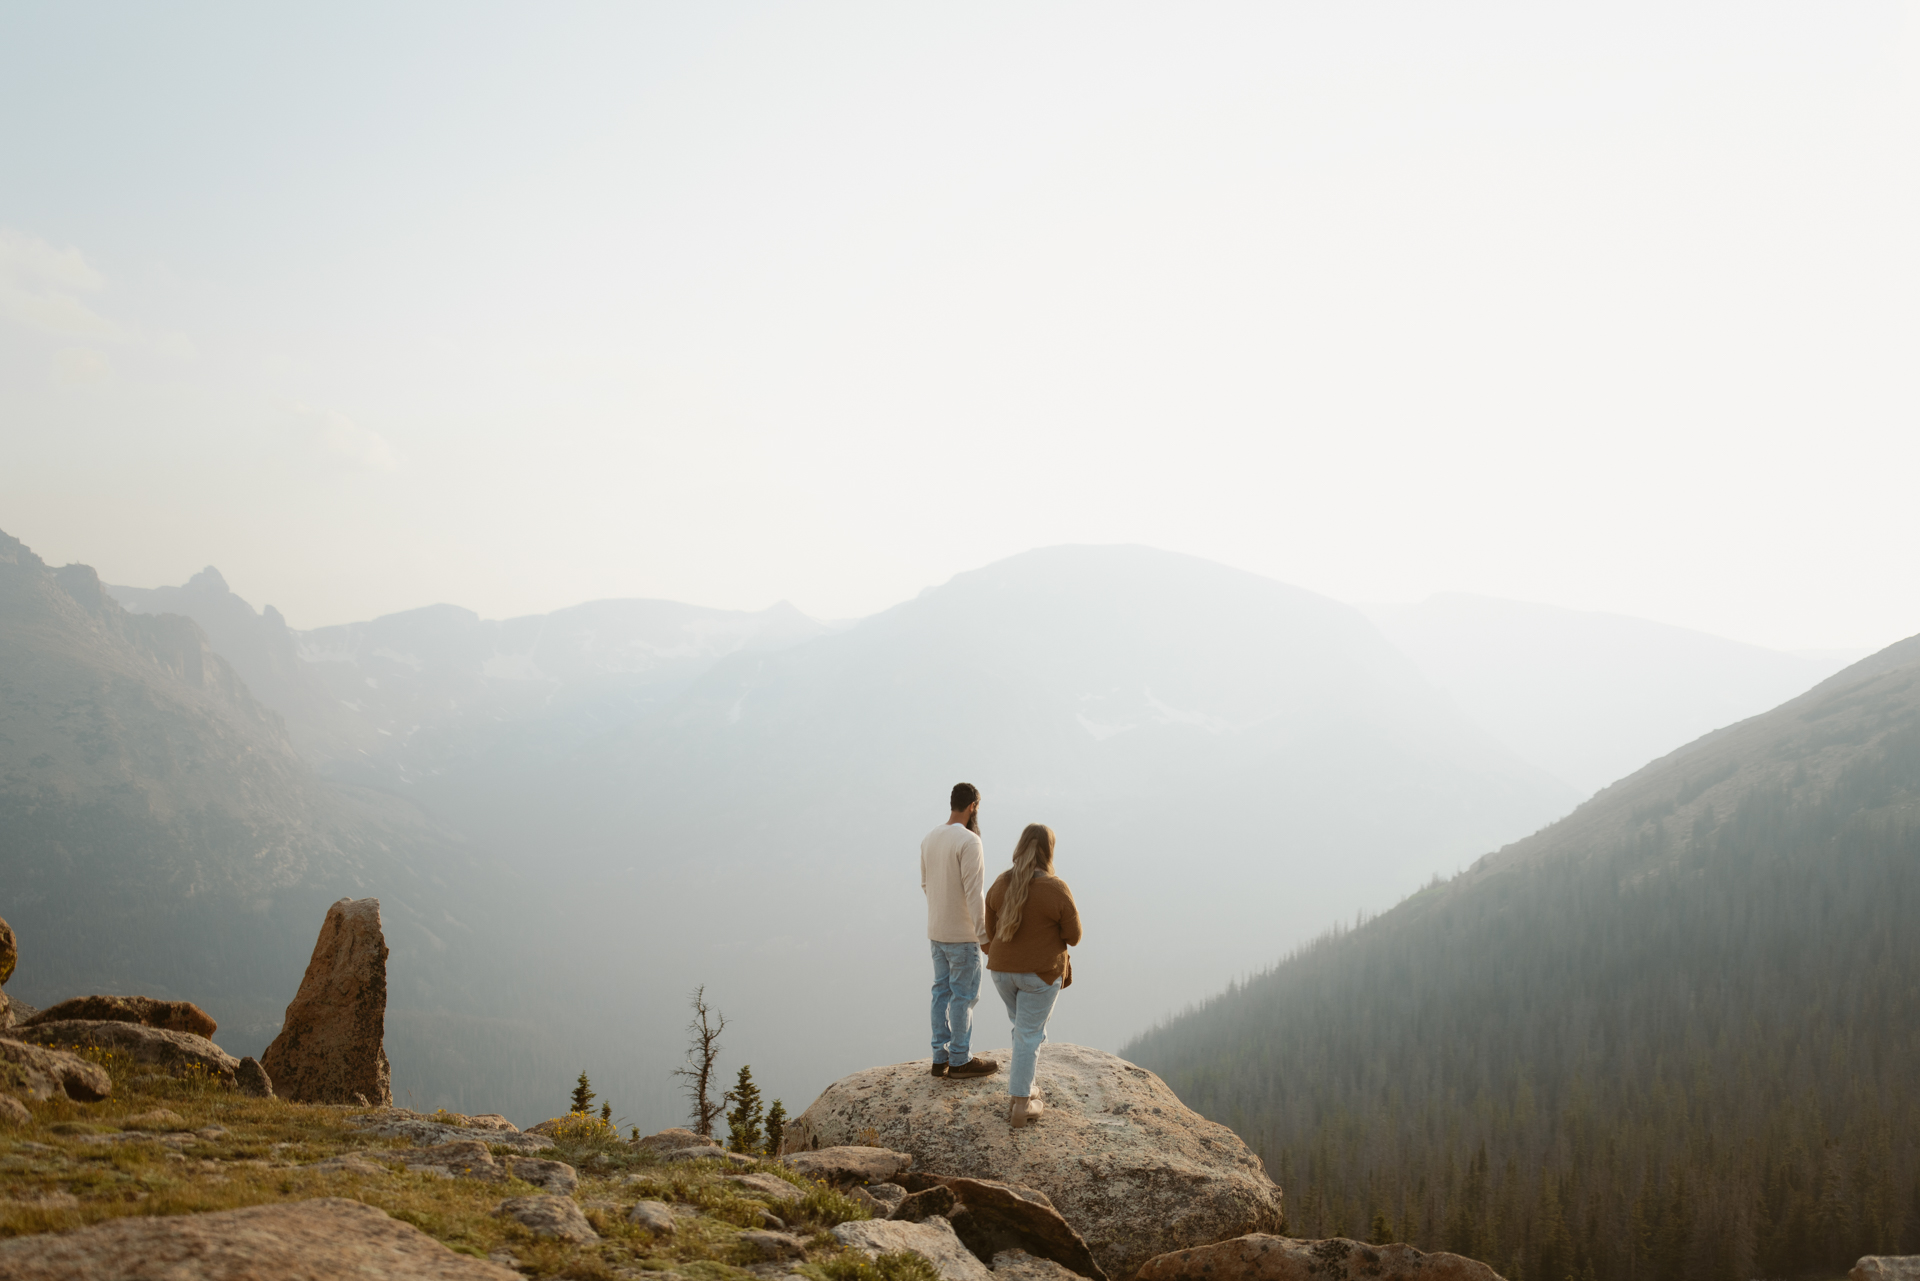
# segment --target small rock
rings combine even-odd
[[[169,1109],[159,1108],[126,1117],[121,1124],[129,1129],[157,1130],[161,1131],[184,1130],[190,1126],[183,1117]]]
[[[851,1146],[835,1146],[812,1151],[791,1153],[780,1158],[788,1167],[806,1176],[836,1183],[870,1184],[890,1181],[913,1166],[913,1158],[910,1154],[877,1147]]]
[[[1147,1261],[1137,1273],[1138,1281],[1198,1281],[1202,1278],[1234,1277],[1237,1281],[1419,1281],[1502,1281],[1486,1264],[1445,1252],[1424,1253],[1406,1244],[1372,1245],[1341,1238],[1306,1240],[1251,1234],[1213,1244],[1164,1254]]]
[[[762,1211],[760,1217],[760,1224],[762,1228],[778,1232],[784,1232],[788,1226],[784,1220],[768,1211]]]
[[[504,1199],[493,1212],[497,1215],[509,1218],[531,1230],[536,1237],[553,1238],[579,1243],[597,1240],[598,1236],[576,1204],[569,1198],[556,1195],[537,1195]]]
[[[274,1098],[271,1079],[261,1064],[255,1058],[248,1056],[241,1059],[235,1073],[237,1089],[247,1096],[261,1098]]]
[[[513,1157],[509,1162],[513,1175],[522,1180],[540,1187],[546,1192],[561,1195],[571,1195],[578,1185],[578,1175],[574,1167],[563,1162],[533,1158]]]
[[[480,1114],[467,1118],[468,1128],[514,1133],[519,1133],[518,1128],[500,1114]]]
[[[801,1189],[776,1175],[760,1173],[725,1176],[724,1181],[749,1192],[786,1202],[801,1200],[806,1195]]]
[[[675,1150],[684,1148],[714,1145],[712,1139],[683,1128],[670,1128],[660,1132],[634,1140],[630,1146],[661,1151]],[[534,1131],[559,1124],[564,1118],[555,1118],[533,1128]]]
[[[283,1027],[262,1058],[263,1066],[282,1096],[294,1102],[391,1104],[390,1070],[383,1044],[387,991],[386,966],[389,950],[383,936],[378,899],[339,899],[328,910],[300,988],[286,1010]]]
[[[1859,1259],[1849,1275],[1849,1281],[1920,1281],[1920,1256],[1865,1256]]]
[[[857,1221],[844,1223],[832,1229],[832,1236],[844,1246],[871,1255],[906,1249],[926,1259],[944,1281],[991,1281],[992,1274],[961,1242],[946,1219],[936,1216],[919,1223],[887,1221]]]
[[[0,1276],[30,1278],[36,1281],[91,1281],[95,1278],[213,1278],[378,1277],[394,1281],[504,1281],[517,1275],[495,1264],[457,1253],[411,1225],[392,1219],[379,1209],[342,1198],[321,1198],[222,1212],[117,1218],[72,1232],[33,1234],[0,1241]]]
[[[407,1138],[420,1145],[473,1140],[476,1136],[472,1130],[431,1121],[407,1110],[390,1108],[350,1119],[350,1124],[377,1137]],[[530,1132],[502,1131],[487,1133],[484,1141],[490,1146],[507,1146],[523,1152],[535,1152],[553,1148],[552,1138]]]
[[[1025,1250],[1013,1249],[996,1253],[992,1259],[992,1270],[998,1281],[1079,1281],[1078,1275],[1054,1260],[1030,1254]]]
[[[30,1026],[65,1021],[108,1021],[130,1023],[180,1032],[210,1039],[218,1029],[215,1020],[192,1002],[163,1000],[138,996],[90,995],[68,999],[37,1013],[22,1026]]]
[[[0,1038],[0,1067],[9,1068],[10,1088],[33,1099],[43,1101],[59,1092],[79,1102],[94,1102],[109,1096],[112,1088],[111,1078],[105,1070],[71,1053],[7,1038]]]
[[[884,1182],[851,1189],[848,1194],[863,1203],[876,1202],[883,1211],[874,1217],[888,1218],[910,1192],[898,1183]]]
[[[670,1209],[665,1203],[655,1200],[641,1200],[629,1210],[627,1216],[628,1220],[650,1231],[661,1234],[672,1233],[675,1229],[675,1219]]]
[[[344,1153],[312,1164],[306,1168],[324,1172],[345,1173],[367,1176],[385,1176],[391,1173],[389,1168],[359,1153]]]
[[[944,1186],[936,1185],[921,1191],[913,1193],[904,1198],[888,1217],[893,1220],[907,1222],[919,1222],[936,1215],[949,1218],[958,1200],[952,1191]]]
[[[713,1160],[739,1166],[750,1166],[754,1159],[743,1154],[729,1152],[718,1145],[665,1151],[660,1154],[661,1160],[671,1162],[705,1160]]]
[[[776,1261],[793,1259],[804,1260],[807,1256],[805,1245],[798,1237],[781,1231],[762,1230],[741,1232],[736,1239],[738,1243],[759,1259],[765,1261]]]
[[[485,1143],[475,1140],[460,1140],[432,1146],[407,1150],[394,1154],[407,1162],[407,1169],[412,1172],[442,1172],[449,1177],[466,1177],[492,1181],[503,1180],[505,1173],[494,1160]]]
[[[30,1124],[32,1120],[31,1112],[18,1100],[10,1096],[0,1095],[0,1124],[15,1126],[25,1126]]]

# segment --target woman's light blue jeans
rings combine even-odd
[[[1031,1097],[1039,1046],[1046,1041],[1046,1027],[1064,979],[1048,984],[1036,974],[990,971],[995,986],[1005,1003],[1013,1028],[1013,1056],[1009,1079],[1009,1094],[1015,1097]]]

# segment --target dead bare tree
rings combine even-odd
[[[712,1139],[714,1121],[724,1112],[729,1098],[724,1095],[716,1100],[712,1094],[720,1037],[726,1025],[724,1015],[710,1009],[704,998],[704,984],[689,998],[696,1017],[687,1025],[690,1038],[686,1067],[674,1070],[674,1075],[686,1079],[685,1089],[693,1106],[692,1116],[695,1132]]]

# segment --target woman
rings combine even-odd
[[[1032,1122],[1042,1112],[1042,1101],[1032,1093],[1038,1051],[1057,996],[1072,980],[1069,948],[1081,940],[1081,927],[1074,899],[1066,883],[1052,873],[1056,834],[1043,824],[1029,824],[1018,841],[1011,868],[996,880],[985,897],[986,927],[990,940],[988,967],[1013,1024],[1013,1057],[1009,1083],[1009,1124],[1016,1129]]]

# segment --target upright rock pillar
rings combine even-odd
[[[377,1106],[391,1105],[390,1069],[383,1045],[387,985],[385,964],[390,951],[384,940],[378,899],[340,899],[328,911],[302,982],[286,1013],[282,1031],[267,1049],[262,1062],[280,1096],[297,1102],[353,1104],[362,1100]]]
[[[17,944],[14,933],[4,918],[0,918],[0,986],[4,985],[13,973],[17,960]],[[0,990],[0,1029],[10,1028],[14,1022],[9,999],[4,992]]]

